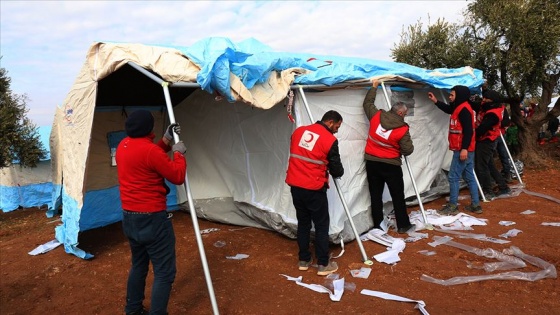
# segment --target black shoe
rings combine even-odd
[[[133,312],[126,313],[126,315],[148,315],[149,313],[148,309],[147,311],[143,306],[141,309]]]
[[[498,195],[499,196],[506,195],[510,195],[511,193],[511,189],[509,187],[505,187],[505,188],[499,190]]]
[[[407,227],[403,228],[398,228],[397,231],[400,234],[405,234],[409,232],[415,232],[415,228],[416,228],[415,224],[412,224]]]
[[[484,196],[488,202],[489,201],[493,200],[497,197],[496,196],[493,192],[491,192],[487,191],[489,192],[484,192]],[[479,197],[480,200],[483,200],[483,196],[481,194]]]

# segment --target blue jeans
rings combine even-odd
[[[474,152],[468,152],[467,158],[464,162],[460,160],[460,151],[453,151],[453,156],[448,176],[448,178],[450,189],[450,199],[449,203],[456,205],[458,204],[459,187],[459,182],[462,177],[465,180],[469,189],[471,197],[471,201],[474,206],[479,205],[479,195],[474,173]]]
[[[152,261],[154,276],[151,299],[150,314],[167,314],[167,307],[172,285],[175,279],[176,269],[175,236],[171,220],[164,211],[148,214],[140,214],[123,211],[123,217],[122,224],[124,233],[128,238],[131,250],[132,263],[127,284],[127,292],[125,312],[130,313],[142,309],[143,305],[145,285],[150,261]]]

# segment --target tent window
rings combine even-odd
[[[120,141],[126,137],[126,133],[123,129],[119,131],[115,131],[109,132],[107,134],[108,145],[110,150],[111,158],[111,166],[116,166],[116,158],[115,160],[116,153],[116,149],[120,142]]]

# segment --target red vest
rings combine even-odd
[[[390,130],[386,130],[381,126],[380,121],[381,109],[370,119],[370,126],[366,143],[365,153],[372,156],[389,159],[401,157],[399,141],[405,134],[409,128],[406,124],[400,127]]]
[[[498,107],[500,108],[494,108],[486,111],[482,111],[478,114],[477,121],[477,126],[481,123],[485,115],[489,113],[494,113],[498,118],[498,123],[491,127],[493,128],[489,130],[489,131],[478,139],[478,140],[482,140],[489,139],[492,141],[496,140],[500,135],[501,131],[500,126],[501,128],[501,122],[503,118],[503,107]]]
[[[287,172],[286,183],[291,186],[294,186],[311,190],[319,190],[328,185],[327,158],[328,153],[336,139],[334,135],[321,124],[318,123],[297,128],[292,135],[291,139],[289,163]]]
[[[467,149],[470,152],[474,151],[475,147],[475,134],[474,130],[475,124],[475,118],[474,113],[471,107],[467,102],[463,102],[454,110],[450,117],[449,133],[448,137],[449,145],[449,149],[453,151],[459,151],[462,149],[463,131],[464,128],[473,128],[473,133],[470,145]],[[462,126],[459,120],[459,113],[465,108],[468,110],[473,118],[471,126]]]

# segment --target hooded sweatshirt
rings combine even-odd
[[[501,96],[496,91],[488,90],[483,93],[483,96],[487,101],[481,103],[479,115],[480,119],[477,126],[476,131],[476,135],[477,141],[493,141],[489,139],[481,139],[489,132],[495,128],[499,128],[498,123],[499,125],[503,117],[499,117],[494,113],[490,110],[497,109],[502,109],[501,100]],[[503,110],[502,113],[503,116]]]
[[[455,100],[448,105],[444,102],[438,101],[435,104],[438,108],[448,114],[452,114],[455,109],[461,104],[469,101],[470,95],[470,91],[467,86],[462,86],[458,85],[453,87],[452,89],[456,93]],[[472,137],[474,130],[470,128],[465,128],[465,126],[470,126],[473,124],[474,118],[468,109],[464,108],[458,113],[459,121],[463,127],[462,131],[463,135],[461,146],[461,149],[468,149],[471,143]]]
[[[372,88],[367,93],[363,103],[364,110],[369,122],[378,111],[381,111],[380,116],[380,124],[383,129],[388,130],[392,130],[406,125],[404,118],[400,116],[392,111],[379,110],[374,104],[376,96],[377,90]],[[409,131],[407,130],[403,137],[399,140],[400,154],[406,156],[412,154],[414,148]],[[381,158],[365,153],[364,157],[366,160],[386,163],[394,165],[402,165],[401,157],[393,158]]]

